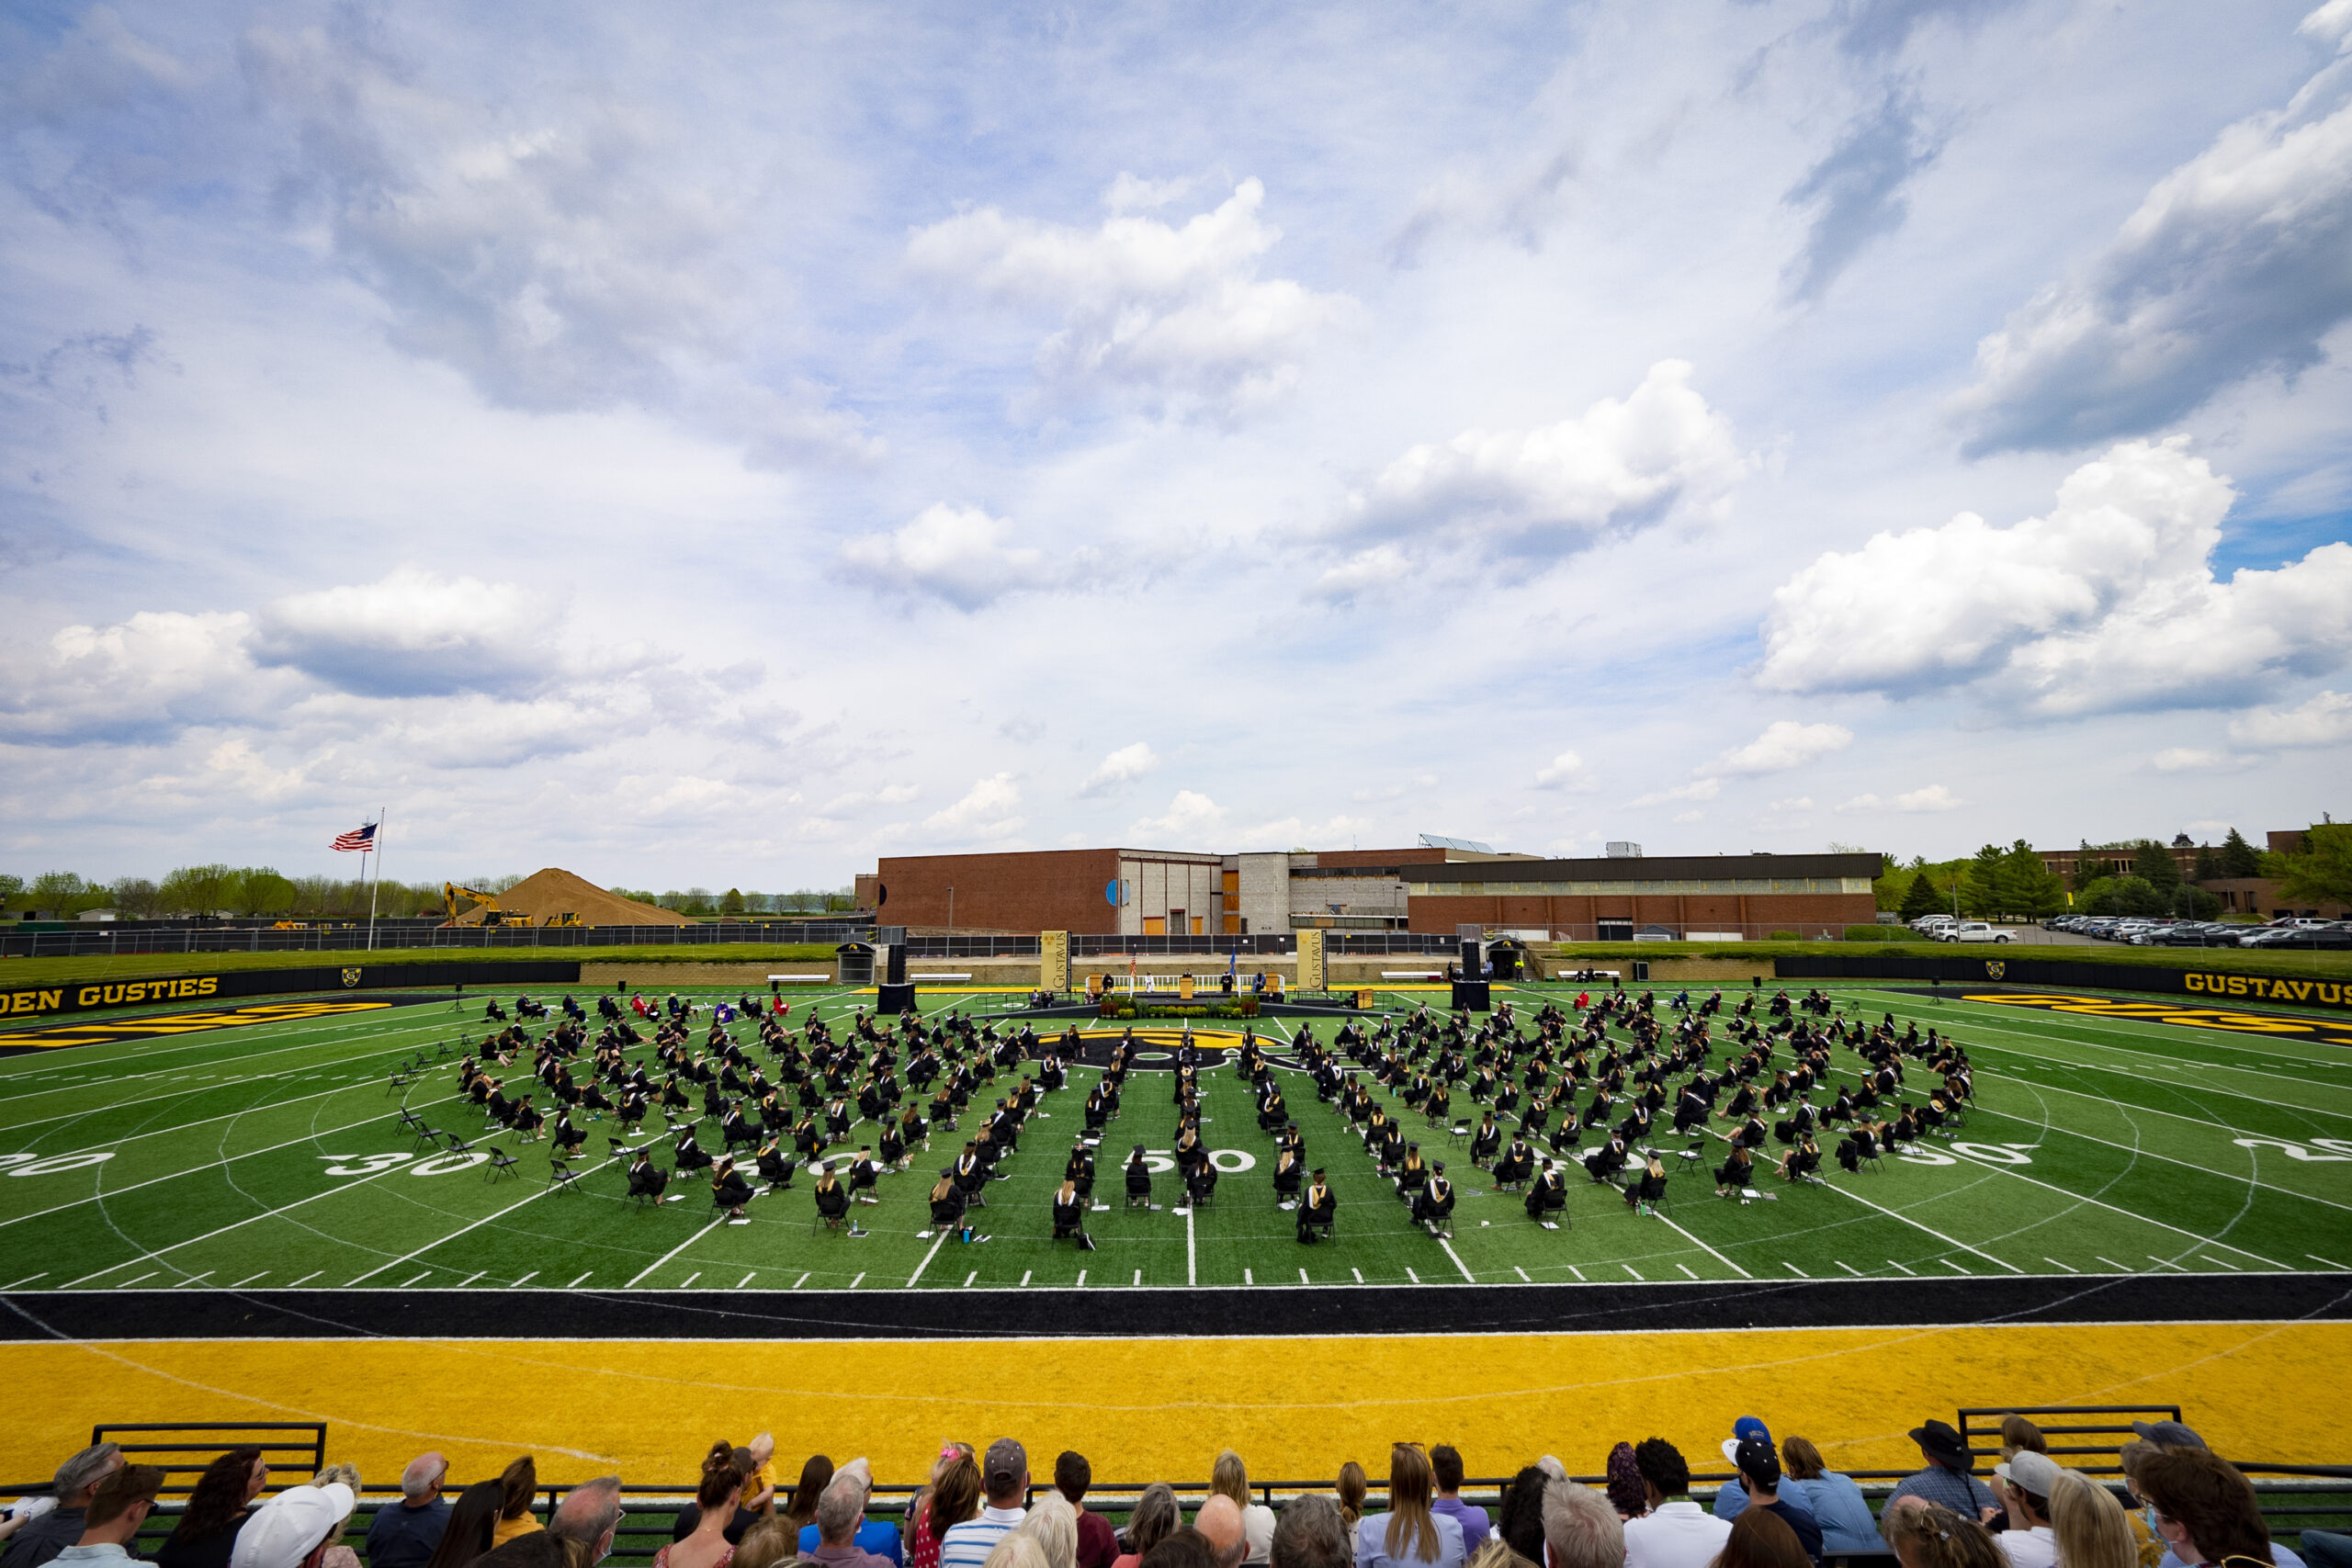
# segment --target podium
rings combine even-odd
[[[1451,1010],[1456,1011],[1464,1010],[1485,1012],[1491,1010],[1489,985],[1487,981],[1456,980],[1451,983]]]
[[[894,1016],[917,1010],[916,987],[912,982],[887,983],[878,986],[877,1013],[886,1016]]]

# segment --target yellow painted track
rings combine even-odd
[[[1875,1470],[1917,1462],[1905,1429],[1963,1405],[2176,1403],[2221,1452],[2271,1462],[2338,1462],[2352,1447],[2352,1323],[2247,1323],[1318,1338],[739,1342],[462,1340],[35,1342],[0,1345],[0,1387],[11,1391],[0,1435],[0,1482],[43,1478],[102,1421],[322,1419],[330,1423],[330,1452],[383,1485],[420,1450],[440,1448],[469,1480],[530,1451],[549,1482],[616,1472],[629,1483],[691,1483],[707,1445],[773,1428],[787,1464],[818,1449],[840,1461],[864,1452],[882,1481],[920,1481],[943,1439],[1019,1436],[1040,1464],[1065,1447],[1087,1452],[1102,1482],[1204,1478],[1218,1449],[1235,1446],[1263,1480],[1324,1479],[1351,1457],[1378,1471],[1394,1438],[1453,1442],[1473,1474],[1506,1474],[1548,1450],[1576,1472],[1599,1472],[1613,1441],[1665,1435],[1704,1470],[1738,1415],[1761,1414],[1780,1436],[1806,1435],[1838,1466]],[[528,1329],[527,1293],[484,1307]]]

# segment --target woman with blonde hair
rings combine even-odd
[[[1906,1496],[1888,1507],[1881,1522],[1883,1534],[1904,1568],[2007,1568],[2007,1561],[1990,1531],[1974,1520],[1963,1518],[1942,1506]]]
[[[499,1476],[504,1496],[501,1517],[493,1531],[493,1547],[504,1544],[514,1538],[544,1528],[531,1511],[537,1494],[535,1460],[526,1454],[511,1462]]]
[[[1277,1518],[1272,1508],[1252,1500],[1245,1464],[1236,1451],[1227,1448],[1214,1461],[1209,1493],[1229,1497],[1241,1510],[1246,1545],[1244,1562],[1261,1563],[1268,1562]]]
[[[1033,1504],[1013,1533],[1032,1537],[1036,1542],[1044,1558],[1044,1568],[1076,1568],[1078,1532],[1076,1510],[1058,1492],[1048,1492]]]
[[[1051,1568],[1043,1547],[1036,1537],[1017,1529],[1007,1533],[992,1549],[983,1563],[983,1568]]]
[[[1464,1568],[1465,1554],[1461,1525],[1454,1518],[1432,1513],[1433,1472],[1428,1458],[1417,1444],[1400,1442],[1392,1447],[1388,1511],[1364,1517],[1355,1529],[1355,1568],[1408,1568],[1416,1563],[1430,1568]]]
[[[2049,1501],[2058,1562],[2065,1568],[2139,1568],[2140,1555],[2124,1509],[2107,1489],[2072,1471],[2064,1472],[2052,1485]]]

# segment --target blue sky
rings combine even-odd
[[[1121,842],[1210,849],[1397,843],[1431,830],[1561,854],[1630,837],[1660,852],[1861,846],[1943,856],[1983,843],[2296,826],[2338,806],[2352,738],[2352,6],[1728,0],[1680,6],[987,8],[130,5],[15,8],[0,26],[0,864],[107,876],[213,859],[322,869],[329,836],[389,802],[397,875],[566,866],[630,886],[837,884],[883,852]]]

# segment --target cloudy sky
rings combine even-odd
[[[607,884],[836,885],[885,852],[1123,843],[1203,850],[1397,844],[1427,830],[1560,854],[1629,837],[1661,853],[1859,846],[1948,856],[1985,841],[2263,831],[2352,804],[2352,0],[1687,0],[1441,7],[22,3],[0,20],[0,869],[113,875],[211,859],[328,870],[327,838],[389,804],[391,874],[424,878],[565,864]]]

